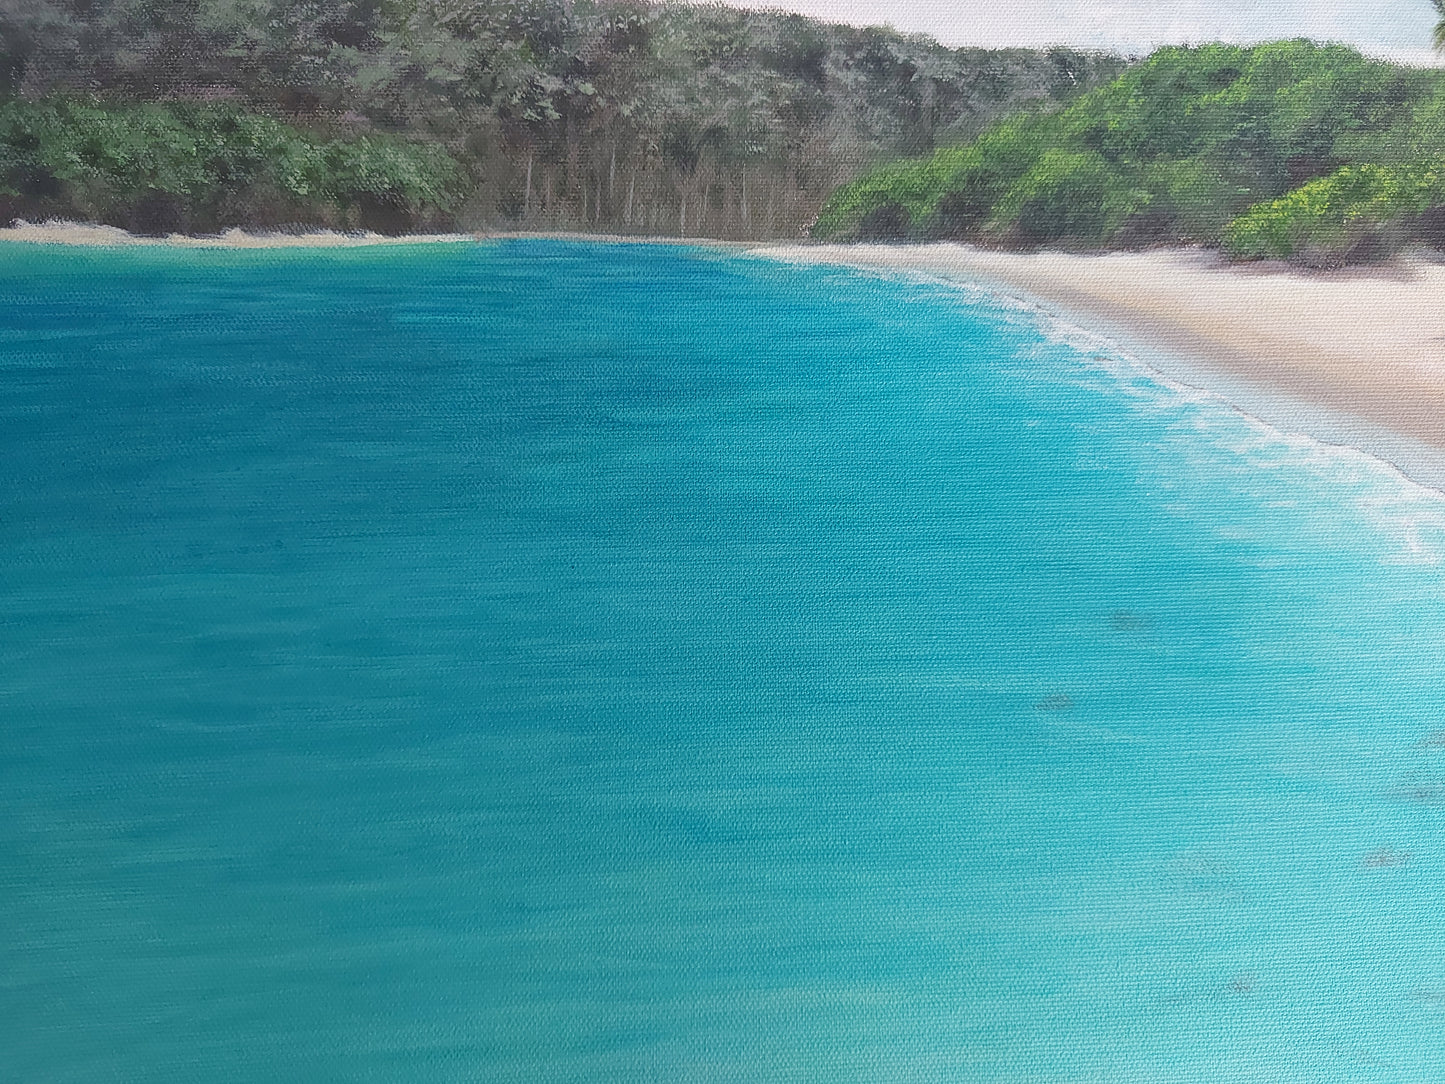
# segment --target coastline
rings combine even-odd
[[[1030,303],[1046,314],[1116,344],[1129,356],[1171,380],[1216,394],[1242,411],[1282,430],[1304,433],[1325,443],[1353,447],[1386,461],[1421,485],[1445,491],[1445,267],[1417,260],[1331,273],[1302,272],[1277,265],[1230,265],[1200,248],[1094,255],[1005,253],[945,243],[926,245],[759,245],[749,250],[757,256],[791,262],[825,263],[967,284]]]
[[[114,226],[58,220],[33,223],[21,220],[14,225],[0,228],[0,241],[92,247],[134,246],[159,246],[201,248],[302,248],[480,242],[517,239],[571,240],[598,243],[665,244],[747,251],[759,243],[683,237],[587,233],[571,231],[519,230],[389,235],[367,232],[346,233],[320,229],[297,232],[247,230],[238,226],[214,235],[169,234],[162,236],[142,236]]]
[[[1445,492],[1445,266],[1416,260],[1330,273],[1303,272],[1280,265],[1230,265],[1206,250],[1183,248],[1108,254],[1008,253],[949,243],[918,245],[831,245],[527,231],[392,235],[315,230],[297,233],[232,230],[212,236],[141,236],[110,226],[63,221],[23,222],[0,229],[0,241],[77,246],[155,246],[245,249],[362,247],[550,238],[609,243],[654,243],[708,247],[790,263],[822,263],[958,283],[1023,301],[1046,315],[1104,339],[1168,380],[1207,391],[1277,429],[1305,434],[1328,444],[1353,447],[1389,463],[1417,483]]]

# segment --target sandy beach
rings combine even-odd
[[[310,230],[302,232],[256,231],[233,228],[214,235],[171,234],[163,236],[141,236],[113,226],[57,220],[33,223],[21,220],[11,227],[0,227],[0,241],[99,247],[149,245],[201,248],[266,248],[339,247],[474,242],[509,239],[572,240],[599,243],[698,245],[731,249],[752,248],[750,243],[674,237],[531,230],[520,230],[388,235],[371,232],[340,232],[332,230]]]
[[[222,247],[233,248],[345,247],[396,244],[467,242],[479,239],[477,235],[461,233],[393,236],[367,232],[347,233],[325,230],[317,230],[298,233],[248,231],[236,228],[211,236],[173,234],[161,237],[140,236],[112,226],[62,221],[30,223],[23,220],[10,227],[0,228],[0,241],[89,246],[161,245],[206,248]]]
[[[950,244],[908,246],[761,246],[753,251],[775,258],[897,270],[970,283],[1033,302],[1048,312],[1119,343],[1138,358],[1177,379],[1214,390],[1251,413],[1335,443],[1348,443],[1389,459],[1418,480],[1439,487],[1445,480],[1445,377],[1445,266],[1416,261],[1331,273],[1305,273],[1277,265],[1226,265],[1213,253],[1192,249],[1094,255],[1003,253]]]

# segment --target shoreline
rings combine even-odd
[[[214,235],[169,234],[162,236],[142,236],[114,226],[57,220],[36,223],[21,220],[9,227],[0,227],[0,241],[87,247],[152,246],[195,248],[232,248],[236,249],[352,247],[425,243],[457,243],[483,239],[481,235],[465,233],[425,234],[392,236],[369,232],[345,233],[329,230],[310,230],[302,232],[252,231],[236,227]]]
[[[1413,261],[1329,273],[1303,272],[1280,265],[1230,265],[1211,252],[1191,248],[1081,255],[1047,251],[1023,255],[948,243],[909,245],[828,245],[789,241],[755,242],[544,231],[487,231],[394,236],[317,230],[296,233],[229,230],[217,235],[145,237],[115,227],[66,221],[22,222],[0,229],[0,241],[87,247],[153,246],[237,249],[327,248],[548,239],[706,247],[789,263],[821,263],[887,274],[913,275],[975,288],[1023,302],[1066,325],[1098,337],[1166,379],[1207,392],[1275,428],[1366,452],[1424,486],[1445,492],[1445,265]]]
[[[1180,248],[1142,252],[1079,255],[1050,252],[1017,254],[942,243],[927,245],[758,245],[752,254],[785,262],[823,263],[963,284],[1025,302],[1050,317],[1116,345],[1124,354],[1168,379],[1212,394],[1274,428],[1307,435],[1326,444],[1353,447],[1389,464],[1420,485],[1445,492],[1445,266],[1415,260],[1332,273],[1301,272],[1278,265],[1229,265],[1205,250]]]
[[[60,220],[37,222],[18,220],[14,225],[0,228],[0,241],[90,247],[148,246],[246,249],[351,247],[448,243],[483,243],[496,240],[523,239],[569,240],[613,244],[664,244],[707,247],[728,250],[745,250],[768,242],[718,240],[706,238],[590,233],[575,231],[520,230],[388,235],[371,232],[343,232],[325,229],[310,229],[298,232],[254,230],[234,227],[217,234],[196,235],[175,233],[159,236],[139,235],[115,226]]]

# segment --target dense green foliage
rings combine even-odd
[[[832,194],[814,227],[814,236],[964,238],[1016,245],[1123,246],[1162,242],[1222,243],[1237,257],[1362,254],[1427,226],[1441,194],[1432,163],[1445,161],[1445,75],[1365,59],[1350,48],[1293,41],[1246,47],[1218,45],[1166,49],[1053,113],[1035,112],[997,123],[971,144],[876,170]]]
[[[1330,176],[1307,183],[1277,199],[1254,206],[1228,224],[1223,235],[1224,250],[1236,258],[1367,258],[1389,251],[1399,241],[1413,237],[1440,242],[1441,215],[1435,210],[1445,205],[1445,160],[1438,165],[1427,163],[1398,167],[1364,164],[1344,167]]]
[[[1060,103],[1122,71],[1121,59],[1069,51],[949,49],[923,37],[826,25],[800,16],[632,0],[0,0],[0,96],[45,105],[82,142],[105,124],[119,125],[118,139],[159,142],[155,167],[115,162],[104,185],[55,175],[75,207],[113,216],[128,182],[167,191],[166,170],[177,170],[196,222],[209,221],[229,202],[282,219],[324,204],[344,219],[361,205],[351,190],[380,186],[413,217],[447,214],[463,227],[510,221],[537,225],[733,236],[796,235],[835,185],[880,162],[966,141],[1025,103]],[[219,198],[178,147],[214,139],[204,102],[229,104],[234,122],[257,138],[281,141],[265,154],[305,162],[317,147],[354,181],[296,165],[297,183],[267,173]],[[441,197],[440,162],[414,150],[421,141],[444,151],[466,180],[461,192]],[[155,111],[90,106],[111,119],[84,113],[77,101],[156,104]],[[244,175],[247,138],[226,138]],[[280,137],[265,119],[284,120],[291,134]],[[4,153],[22,159],[33,151],[11,145]]]
[[[0,103],[0,202],[35,215],[74,217],[126,226],[144,232],[215,229],[233,225],[305,223],[398,230],[447,215],[466,184],[462,171],[440,147],[405,143],[393,137],[369,136],[344,140],[321,140],[274,119],[221,104],[106,106],[66,99]]]

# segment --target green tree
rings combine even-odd
[[[1445,153],[1445,77],[1435,70],[1407,69],[1361,56],[1347,47],[1288,40],[1247,47],[1220,44],[1162,49],[1115,79],[1052,109],[1046,101],[1034,110],[996,123],[966,147],[938,151],[932,157],[880,167],[830,195],[814,228],[815,237],[873,236],[882,226],[922,237],[986,240],[1000,244],[1140,245],[1171,240],[1219,244],[1231,219],[1325,178],[1337,178],[1324,188],[1310,189],[1304,202],[1281,203],[1229,236],[1271,238],[1229,244],[1236,255],[1276,250],[1300,223],[1314,223],[1286,246],[1291,253],[1312,246],[1367,250],[1356,246],[1366,234],[1386,242],[1409,236],[1412,226],[1388,227],[1376,211],[1393,208],[1397,216],[1425,215],[1408,200],[1373,199],[1370,212],[1340,211],[1351,227],[1330,233],[1325,224],[1340,208],[1354,208],[1359,187],[1356,175],[1339,171],[1370,164],[1402,167]],[[1328,211],[1314,214],[1329,192]]]

